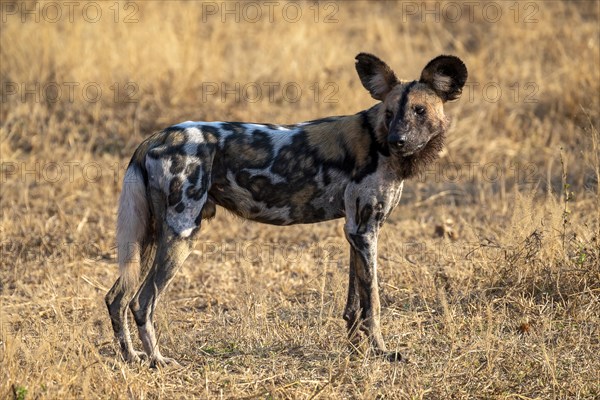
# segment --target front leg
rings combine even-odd
[[[357,348],[360,343],[360,334],[359,329],[361,322],[361,318],[360,295],[356,280],[355,266],[356,254],[351,246],[350,251],[349,278],[348,292],[346,305],[344,311],[343,317],[347,324],[348,336],[349,341]]]
[[[348,297],[344,315],[347,325],[349,338],[355,345],[359,340],[359,331],[364,332],[367,336],[371,345],[377,353],[382,354],[388,352],[381,333],[380,322],[380,305],[377,276],[377,241],[380,227],[384,220],[383,203],[370,204],[371,202],[361,205],[360,199],[356,199],[354,213],[348,213],[345,228],[345,235],[351,247],[350,256],[349,287]]]

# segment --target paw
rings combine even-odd
[[[181,363],[180,365],[175,359],[167,357],[163,357],[162,355],[156,355],[151,358],[150,367],[153,368],[163,368],[168,366],[173,367],[181,367]]]
[[[123,356],[126,363],[133,364],[137,364],[141,363],[147,359],[148,357],[146,353],[142,351],[134,351]]]

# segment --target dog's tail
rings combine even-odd
[[[142,259],[149,229],[150,217],[150,212],[146,186],[142,170],[143,166],[135,162],[131,162],[126,171],[122,190],[119,201],[116,233],[117,247],[117,255],[121,280],[124,289],[134,287],[140,278]]]

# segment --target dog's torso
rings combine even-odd
[[[143,165],[149,186],[159,190],[168,196],[167,220],[170,226],[179,233],[190,234],[199,224],[200,220],[214,216],[215,203],[242,217],[260,222],[278,225],[319,222],[346,216],[346,194],[352,193],[354,197],[372,190],[377,191],[381,202],[392,207],[398,203],[402,183],[389,168],[382,167],[390,157],[376,141],[367,110],[354,115],[328,118],[291,125],[280,125],[232,122],[186,122],[172,126],[149,137],[134,156],[133,161]]]

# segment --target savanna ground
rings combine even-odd
[[[306,3],[99,2],[3,3],[0,42],[2,97],[0,120],[1,149],[0,398],[406,398],[591,399],[600,397],[600,252],[599,137],[600,115],[599,2],[551,2],[399,3],[336,2]],[[469,68],[469,79],[461,100],[446,107],[453,120],[446,149],[438,162],[419,178],[406,183],[404,197],[382,232],[379,244],[379,270],[383,302],[382,328],[389,347],[407,354],[407,363],[390,363],[367,354],[349,354],[342,314],[346,294],[348,253],[340,221],[283,228],[245,222],[219,209],[156,311],[163,354],[177,358],[184,368],[153,370],[144,365],[125,366],[118,356],[103,298],[117,276],[114,239],[116,206],[124,170],[136,145],[153,131],[184,120],[239,120],[286,123],[357,112],[374,104],[354,73],[354,56],[361,51],[373,52],[388,62],[402,78],[416,79],[425,63],[440,53],[459,55]]]

